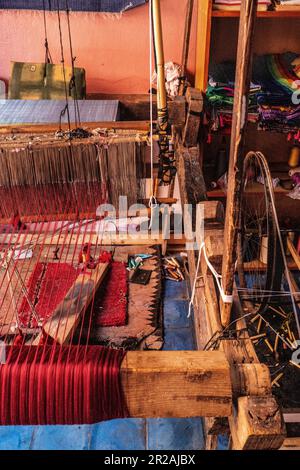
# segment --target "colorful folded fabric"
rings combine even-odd
[[[299,94],[299,55],[292,52],[281,54],[271,54],[255,57],[253,64],[253,69],[249,100],[249,120],[257,121],[260,129],[271,130],[287,133],[292,132],[297,132],[300,125],[300,110],[297,98]],[[207,89],[206,100],[211,130],[214,131],[231,126],[231,119],[234,95],[235,65],[232,61],[211,66],[209,84]]]

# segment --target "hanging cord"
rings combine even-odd
[[[70,16],[70,12],[68,0],[66,0],[66,9],[67,21],[68,29],[69,43],[71,58],[72,72],[72,76],[69,85],[69,93],[71,97],[72,95],[72,91],[74,91],[74,100],[75,120],[76,128],[81,125],[80,111],[79,107],[77,90],[76,83],[75,70],[75,66],[76,56],[74,56],[73,51],[72,35],[71,31]]]
[[[153,222],[154,209],[157,208],[157,200],[154,194],[154,156],[153,133],[153,99],[152,82],[153,62],[152,58],[153,52],[153,23],[152,4],[152,0],[149,0],[149,63],[150,85],[150,144],[151,166],[151,194],[149,202],[149,206],[151,210],[151,217],[149,225],[149,230],[153,229],[152,228]]]
[[[68,93],[66,77],[65,63],[64,52],[61,23],[60,4],[60,0],[57,0],[57,14],[58,18],[59,34],[60,41],[61,57],[61,61],[62,65],[64,82],[65,94],[65,99],[66,101],[65,106],[63,110],[60,115],[60,132],[62,131],[61,120],[62,122],[62,118],[67,112],[68,126],[70,136],[71,139],[71,126],[70,117],[69,106]]]
[[[43,0],[43,16],[44,26],[45,40],[44,44],[45,48],[45,64],[48,64],[53,63],[52,57],[50,52],[48,40],[47,26],[46,9],[45,0]],[[51,10],[51,1],[49,0],[49,7]]]

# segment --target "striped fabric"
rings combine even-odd
[[[68,5],[71,10],[76,11],[112,12],[115,13],[124,11],[146,3],[146,0],[68,0]],[[43,0],[0,0],[0,9],[30,9],[43,10]],[[45,8],[48,10],[56,10],[59,2],[60,9],[66,9],[66,0],[45,0]]]

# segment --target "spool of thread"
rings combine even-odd
[[[299,165],[300,161],[300,149],[298,146],[294,146],[291,150],[289,161],[288,163],[291,168],[295,168]]]
[[[262,263],[267,264],[268,260],[268,238],[269,237],[265,236],[261,238],[261,240],[260,253],[259,258]]]

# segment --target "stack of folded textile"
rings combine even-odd
[[[276,10],[281,11],[289,11],[293,10],[298,11],[300,10],[300,0],[275,0],[276,2]]]
[[[272,54],[259,57],[255,60],[254,67],[254,80],[261,85],[262,90],[257,97],[259,116],[259,126],[263,129],[281,132],[298,132],[300,125],[300,102],[298,89],[299,85],[298,81],[300,76],[299,71],[299,55],[292,53],[285,53],[283,54]]]
[[[241,0],[214,0],[214,9],[218,10],[233,11],[240,10],[241,2]],[[265,11],[272,5],[272,1],[270,0],[258,0],[258,11]]]
[[[300,58],[296,53],[288,53],[259,56],[254,59],[252,79],[249,101],[249,114],[248,119],[258,123],[260,129],[296,134],[298,140],[300,124],[300,89],[299,85],[300,75]],[[215,131],[231,127],[233,103],[235,65],[232,61],[212,66],[210,73],[210,78],[206,96],[207,107],[211,130]]]

